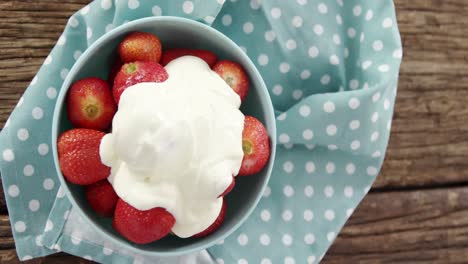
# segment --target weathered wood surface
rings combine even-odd
[[[374,185],[374,191],[365,199],[341,233],[325,258],[323,263],[393,263],[397,262],[452,263],[467,263],[468,256],[468,110],[465,106],[468,100],[468,0],[396,0],[398,20],[405,49],[391,138],[383,171]],[[0,128],[4,124],[16,103],[58,38],[69,16],[86,4],[89,0],[26,0],[2,0],[0,4]],[[0,263],[17,263],[3,196],[0,192],[0,241]],[[88,263],[84,260],[63,254],[31,261],[31,263]]]

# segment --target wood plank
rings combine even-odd
[[[468,258],[468,188],[451,188],[442,189],[372,193],[365,198],[342,231],[324,259],[324,263],[353,263],[357,262],[368,263],[391,263],[412,261],[430,263],[461,263]],[[8,217],[3,214],[0,218],[0,250],[0,259],[12,258],[10,249],[14,248],[13,242],[10,238]],[[73,263],[85,263],[77,259],[62,258]],[[43,260],[55,261],[56,256],[43,258]],[[13,259],[2,263],[16,263],[17,259]]]

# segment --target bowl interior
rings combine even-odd
[[[97,232],[102,232],[120,245],[132,247],[147,254],[160,255],[178,255],[208,247],[235,230],[246,218],[254,208],[258,201],[271,173],[275,152],[275,142],[276,134],[273,108],[264,82],[252,63],[240,48],[229,39],[215,30],[200,23],[185,19],[169,17],[143,19],[131,22],[108,33],[91,46],[79,59],[70,72],[65,81],[59,95],[54,116],[52,143],[54,147],[54,157],[57,164],[56,139],[58,135],[72,127],[67,118],[64,100],[67,90],[71,83],[82,78],[94,76],[106,79],[113,61],[116,55],[116,48],[121,39],[130,31],[144,31],[154,33],[160,38],[164,48],[182,47],[187,48],[201,48],[213,51],[222,59],[230,59],[243,65],[249,75],[251,86],[249,93],[241,109],[244,114],[254,116],[264,123],[270,135],[272,154],[268,163],[259,174],[248,177],[237,177],[236,182],[236,187],[227,197],[228,208],[225,222],[220,229],[213,234],[204,238],[195,239],[193,238],[183,239],[173,236],[169,236],[159,241],[145,245],[136,245],[124,239],[113,230],[110,219],[97,216],[92,210],[85,199],[83,187],[68,183],[64,180],[57,165],[57,169],[63,185],[68,191],[69,198],[75,206],[79,207],[86,218],[97,227]]]

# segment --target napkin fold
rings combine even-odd
[[[347,219],[370,188],[381,167],[388,141],[402,53],[393,2],[389,0],[375,1],[356,0],[350,1],[324,1],[308,0],[286,1],[275,0],[227,1],[220,0],[190,1],[96,0],[73,15],[69,20],[65,31],[18,103],[0,134],[0,169],[18,255],[23,260],[62,251],[104,263],[260,263],[315,263],[321,259]],[[243,225],[224,241],[206,251],[178,258],[153,258],[124,250],[96,235],[82,218],[78,210],[72,207],[59,183],[52,158],[50,137],[53,111],[57,94],[69,70],[85,49],[106,32],[128,21],[144,17],[161,15],[182,16],[208,24],[224,33],[242,47],[258,68],[266,83],[277,114],[278,147],[274,170],[269,185],[256,209]]]

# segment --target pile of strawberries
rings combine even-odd
[[[155,208],[144,211],[138,210],[119,198],[106,178],[110,175],[110,168],[101,162],[99,151],[100,143],[103,137],[111,128],[113,118],[118,108],[118,104],[122,94],[128,87],[141,82],[164,82],[169,76],[163,66],[176,58],[187,55],[196,56],[204,60],[213,70],[219,74],[240,97],[242,101],[246,98],[249,88],[249,80],[243,68],[237,63],[226,60],[219,61],[214,53],[205,50],[185,49],[169,49],[162,51],[161,43],[158,37],[152,34],[143,32],[134,32],[127,35],[118,46],[118,58],[112,68],[107,81],[95,77],[85,78],[74,83],[69,89],[66,100],[68,118],[75,128],[62,133],[59,138],[57,144],[60,168],[66,180],[71,183],[84,186],[86,197],[90,205],[97,214],[106,217],[113,217],[113,227],[123,236],[134,243],[145,244],[158,240],[169,234],[176,220],[170,213],[163,208]],[[262,123],[254,117],[246,116],[243,132],[242,144],[244,155],[239,176],[246,176],[258,173],[266,164],[270,155],[270,148],[268,134]],[[193,236],[198,237],[207,236],[219,228],[224,220],[226,209],[226,202],[224,202],[220,214],[213,224],[205,230]],[[232,183],[219,197],[226,196],[234,187],[235,183],[234,176]]]

